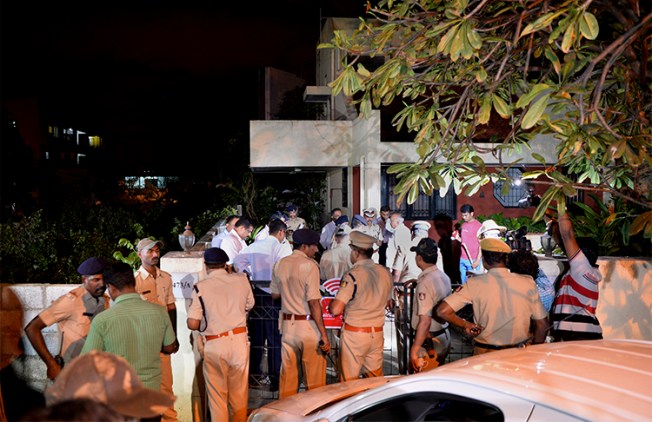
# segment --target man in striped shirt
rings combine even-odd
[[[562,277],[552,309],[552,320],[553,324],[552,337],[558,341],[602,339],[602,330],[596,315],[596,311],[599,295],[599,283],[603,278],[595,264],[598,258],[597,243],[593,238],[575,238],[573,228],[567,211],[559,217],[559,228],[570,267],[567,273]]]

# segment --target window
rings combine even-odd
[[[430,197],[421,191],[414,204],[408,205],[404,200],[397,209],[396,204],[398,195],[394,193],[394,188],[398,182],[395,174],[387,174],[387,170],[390,165],[383,165],[381,169],[382,175],[382,184],[381,195],[383,204],[389,205],[390,209],[400,211],[406,220],[433,219],[437,216],[442,215],[446,215],[452,219],[456,219],[456,196],[453,189],[449,189],[444,198],[440,197],[439,192],[435,190]]]
[[[498,408],[490,404],[463,397],[450,394],[434,392],[424,392],[407,395],[399,396],[372,406],[349,416],[346,421],[444,421],[463,420],[486,421],[504,421],[504,416]]]
[[[89,146],[92,147],[96,148],[101,146],[102,144],[102,138],[98,136],[89,136],[88,138],[89,142]]]
[[[519,207],[519,200],[526,198],[529,194],[527,184],[521,180],[522,173],[520,169],[514,168],[509,168],[507,171],[507,175],[514,181],[509,191],[504,195],[502,191],[504,183],[503,181],[499,181],[494,184],[494,197],[506,208],[512,208]]]

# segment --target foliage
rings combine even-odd
[[[136,238],[133,242],[125,238],[121,238],[118,242],[118,247],[121,249],[114,251],[112,257],[116,260],[128,264],[136,271],[141,266],[141,261],[136,249],[138,243],[144,236],[142,227],[139,223],[135,225]]]
[[[243,214],[255,223],[267,224],[267,217],[277,210],[277,203],[276,190],[272,187],[268,185],[264,186],[260,186],[261,180],[250,171],[244,174],[241,184],[230,182],[220,185],[220,193],[227,204],[243,204]]]
[[[597,240],[600,250],[600,255],[605,256],[615,255],[624,256],[651,256],[651,244],[649,240],[644,239],[643,233],[639,232],[632,237],[630,227],[635,219],[632,204],[620,198],[613,198],[609,203],[603,203],[596,195],[590,195],[597,204],[597,211],[587,205],[580,203],[575,204],[579,209],[570,216],[577,236],[588,236]]]
[[[38,210],[32,214],[0,225],[0,275],[2,282],[8,283],[27,282],[66,283],[79,283],[79,275],[75,270],[82,261],[92,256],[112,257],[115,240],[123,236],[133,235],[136,225],[133,214],[126,209],[109,206],[103,206],[88,208],[81,203],[71,202],[66,204],[62,213],[48,215],[42,210]]]
[[[321,229],[321,215],[325,205],[323,199],[323,195],[326,188],[326,184],[324,178],[318,174],[302,174],[291,179],[292,189],[286,189],[282,194],[283,206],[290,204],[297,205],[299,209],[298,216],[306,220],[307,228],[317,229]]]
[[[556,205],[559,212],[565,212],[566,197],[577,195],[578,189],[607,194],[638,206],[639,214],[631,225],[631,235],[642,232],[646,238],[652,237],[652,194],[650,190],[650,141],[652,134],[650,122],[652,106],[650,56],[651,3],[633,0],[503,1],[475,0],[380,0],[377,6],[368,5],[369,19],[362,18],[354,34],[337,31],[332,41],[319,47],[343,49],[346,62],[340,75],[331,85],[333,91],[354,98],[362,114],[400,100],[405,107],[392,119],[398,130],[405,126],[413,135],[419,158],[416,163],[395,165],[388,170],[399,177],[398,202],[414,203],[420,190],[430,195],[436,188],[444,195],[451,185],[458,194],[474,195],[486,183],[503,180],[507,190],[512,182],[505,172],[513,165],[508,156],[512,150],[525,151],[539,166],[523,174],[531,183],[548,186],[533,217],[538,222],[550,205]],[[556,149],[557,161],[549,164],[540,154],[530,151],[528,142],[536,136]],[[377,69],[365,69],[360,58],[364,56],[384,56],[385,63]],[[490,142],[479,142],[499,122],[506,122],[507,133],[491,135]],[[499,165],[489,168],[482,157],[494,156]],[[610,215],[611,222],[621,221]]]
[[[496,213],[486,217],[482,216],[478,216],[478,220],[482,222],[489,219],[495,221],[497,225],[506,227],[507,231],[516,230],[522,227],[526,227],[528,233],[544,233],[546,227],[543,221],[534,222],[532,218],[525,216],[520,216],[515,218],[505,217],[501,213]]]

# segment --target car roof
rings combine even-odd
[[[422,379],[427,380],[433,391],[437,391],[437,382],[452,382],[483,386],[576,416],[589,419],[604,418],[610,415],[621,420],[648,420],[652,414],[652,342],[635,340],[591,340],[543,344],[517,349],[508,349],[471,357],[443,365],[434,370],[412,375],[392,377],[369,378],[330,385],[270,403],[260,408],[299,418],[315,414],[328,406],[354,396],[356,401],[370,390],[397,387]]]

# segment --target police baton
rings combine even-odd
[[[320,351],[326,356],[327,356],[334,368],[336,368],[336,365],[330,354],[323,351],[320,347]],[[320,346],[323,346],[324,344],[323,340],[320,340],[318,344]]]

